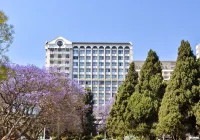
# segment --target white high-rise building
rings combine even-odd
[[[196,57],[199,58],[200,56],[200,45],[199,43],[196,47]]]
[[[62,72],[68,73],[70,77],[77,80],[79,84],[85,88],[87,87],[91,89],[94,97],[95,106],[106,104],[116,93],[119,85],[123,82],[128,71],[130,62],[132,62],[132,43],[128,42],[127,43],[105,42],[72,42],[62,37],[59,37],[51,41],[46,42],[45,48],[46,52],[46,67],[51,67],[56,66]]]

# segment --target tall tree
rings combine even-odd
[[[146,139],[155,139],[155,136],[153,132],[155,124],[158,120],[158,110],[164,93],[165,87],[163,83],[162,70],[162,66],[158,56],[157,55],[155,51],[150,50],[146,59],[141,69],[140,73],[139,82],[137,86],[136,85],[136,90],[134,94],[131,97],[128,104],[126,115],[126,121],[130,131],[133,135],[141,137],[146,137]]]
[[[86,92],[87,92],[85,95],[84,100],[85,104],[87,107],[87,109],[84,114],[85,114],[84,119],[85,117],[83,124],[83,135],[87,140],[91,135],[95,135],[96,133],[96,127],[94,121],[95,123],[95,118],[93,114],[93,107],[94,103],[93,99],[93,95],[90,88],[86,88]]]
[[[13,40],[13,32],[14,34],[13,26],[7,23],[8,19],[8,18],[3,11],[0,11],[0,54],[1,54],[6,51],[8,47],[9,47]]]
[[[130,97],[135,90],[135,87],[138,82],[138,75],[136,71],[135,70],[135,65],[133,61],[130,65],[128,73],[125,80],[120,87],[119,86],[118,92],[115,97],[115,101],[112,107],[107,120],[107,125],[108,131],[111,135],[121,137],[121,138],[126,134],[125,121],[124,113],[125,113],[127,107],[128,101]]]
[[[172,136],[174,140],[183,139],[184,139],[186,133],[194,134],[196,130],[195,129],[196,120],[192,111],[192,108],[193,104],[199,100],[198,90],[195,89],[198,85],[198,79],[199,75],[198,70],[198,66],[196,60],[196,58],[193,53],[191,49],[190,43],[187,41],[182,40],[180,46],[178,50],[178,57],[176,62],[176,66],[169,82],[165,93],[162,101],[159,113],[159,122],[157,126],[157,133],[160,135],[164,134],[166,135],[170,135]]]

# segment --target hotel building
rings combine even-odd
[[[130,62],[132,62],[132,43],[128,42],[124,43],[108,42],[72,42],[62,37],[59,37],[51,41],[46,42],[45,46],[46,54],[46,67],[52,67],[56,66],[59,70],[59,71],[64,72],[68,74],[70,78],[75,79],[81,86],[85,88],[87,87],[91,89],[94,97],[95,106],[106,104],[116,93],[119,86],[123,82],[128,71]]]

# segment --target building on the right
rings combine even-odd
[[[200,45],[199,43],[196,47],[196,54],[197,60],[200,56]]]
[[[163,79],[166,81],[168,81],[170,78],[173,71],[175,67],[176,61],[161,61],[162,65],[162,71]],[[144,61],[136,61],[138,60],[134,61],[135,63],[136,71],[139,73],[141,69],[143,64],[144,64]]]

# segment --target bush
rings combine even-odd
[[[93,140],[100,140],[104,139],[104,136],[102,135],[98,135],[94,137]]]

